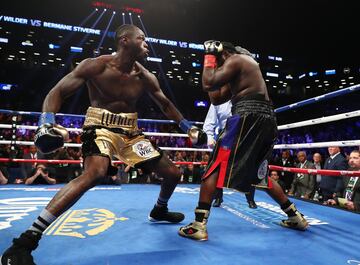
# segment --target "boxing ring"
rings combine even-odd
[[[284,264],[294,265],[305,264],[360,264],[360,248],[358,242],[360,235],[359,227],[360,215],[300,200],[292,199],[310,222],[310,228],[305,232],[286,229],[276,224],[285,216],[275,202],[262,191],[257,191],[254,196],[259,209],[249,209],[244,195],[230,190],[224,190],[224,202],[221,208],[213,208],[208,224],[209,242],[198,242],[177,236],[177,231],[179,227],[192,221],[194,216],[193,210],[198,198],[199,185],[179,185],[174,193],[169,205],[170,208],[184,213],[187,218],[180,224],[156,224],[148,222],[147,217],[158,194],[159,186],[150,184],[146,185],[131,184],[120,186],[101,186],[89,191],[68,211],[46,231],[38,249],[33,254],[37,264],[57,265],[72,264],[82,265],[155,264],[188,265],[203,264],[242,264],[246,265],[263,264],[275,265]],[[51,186],[21,187],[18,184],[0,187],[0,252],[8,247],[12,238],[24,231],[39,214],[42,208],[61,186]],[[11,221],[4,222],[4,216],[12,217]]]
[[[286,229],[277,224],[286,217],[277,204],[263,191],[259,190],[254,194],[258,209],[249,209],[244,194],[228,189],[224,189],[224,201],[220,208],[212,208],[208,225],[209,241],[201,242],[185,239],[176,234],[179,227],[192,221],[194,217],[193,211],[198,200],[199,186],[191,184],[179,184],[169,202],[169,209],[183,212],[186,216],[184,221],[179,224],[157,224],[149,222],[147,217],[156,200],[160,187],[155,184],[130,184],[118,186],[101,185],[90,190],[70,209],[61,216],[45,231],[39,247],[33,254],[36,264],[58,265],[157,264],[189,265],[196,264],[229,264],[255,265],[259,264],[280,265],[284,264],[295,265],[305,264],[324,265],[360,264],[360,247],[358,243],[360,236],[360,215],[355,213],[337,208],[324,206],[315,202],[292,198],[291,199],[306,217],[311,227],[305,232]],[[10,245],[12,239],[29,227],[41,210],[63,185],[42,185],[30,186],[9,184],[0,187],[0,254]],[[360,139],[329,142],[289,144],[276,144],[275,149],[293,149],[327,147],[332,145],[343,146],[360,146]],[[350,112],[279,126],[279,130],[295,128],[360,116],[360,111]],[[332,97],[359,90],[360,84],[344,90],[335,92],[277,109],[279,112],[299,107]],[[14,124],[0,124],[0,129],[28,129],[33,130],[37,127]],[[18,141],[12,140],[0,140],[0,144],[30,145],[34,142]],[[163,150],[210,151],[210,149],[161,147]],[[188,137],[184,134],[149,133],[145,135],[161,136]],[[28,160],[0,158],[0,162],[33,162]],[[37,115],[37,113],[7,111],[12,114]],[[68,143],[64,145],[77,148],[80,144]],[[335,175],[348,175],[350,172],[334,172]],[[68,131],[79,131],[80,129],[73,128]],[[62,161],[48,161],[56,164]],[[287,170],[282,167],[276,170]],[[360,171],[353,174],[359,176]],[[311,174],[319,173],[313,170]],[[6,109],[0,112],[7,113]]]

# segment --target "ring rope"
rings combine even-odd
[[[295,128],[314,125],[330,122],[346,119],[360,116],[360,110],[329,116],[313,119],[282,125],[278,126],[278,130],[282,130]],[[149,136],[155,136],[184,137],[188,137],[188,134],[176,133],[170,133],[148,132],[144,132],[144,135]],[[18,125],[15,127],[19,129],[36,130],[39,126],[22,125]],[[0,124],[0,129],[11,129],[13,125],[7,124]],[[65,128],[70,132],[82,132],[82,128]]]
[[[81,160],[69,160],[63,159],[65,160],[47,159],[26,159],[6,158],[0,158],[0,162],[4,162],[5,163],[9,162],[28,163],[39,163],[58,164],[79,164],[84,162]],[[209,163],[205,162],[198,162],[180,161],[171,161],[174,163],[178,165],[187,165],[191,164],[196,165],[206,165]],[[115,161],[115,160],[111,163],[118,164],[126,164],[122,161]]]
[[[360,176],[360,171],[331,170],[315,169],[294,168],[277,166],[273,165],[269,165],[269,170],[284,171],[295,173],[300,173],[316,175],[337,176]],[[79,164],[83,162],[82,160],[65,160],[31,159],[20,159],[4,158],[0,158],[0,162],[9,162],[32,163],[38,163],[61,164]],[[207,162],[200,162],[178,161],[171,161],[175,164],[180,165],[187,165],[191,164],[196,165],[207,165]],[[113,161],[114,164],[124,164],[124,162],[120,161]]]
[[[341,120],[360,116],[360,110],[356,110],[356,111],[333,115],[330,116],[313,119],[297,122],[278,126],[278,130],[282,130],[295,128],[320,124],[325,123]]]
[[[16,111],[4,109],[0,109],[0,113],[2,113],[12,115],[34,115],[38,116],[42,114],[42,112],[21,111]],[[151,119],[138,119],[139,122],[148,122],[159,123],[163,123],[167,124],[168,123],[173,124],[177,124],[177,122],[173,120],[169,120]],[[85,115],[77,114],[71,114],[57,113],[54,115],[59,116],[67,117],[80,118],[85,118]],[[193,121],[188,121],[192,124],[202,124],[205,122]]]
[[[269,169],[272,170],[281,171],[285,171],[295,173],[300,173],[316,175],[319,174],[319,175],[332,176],[360,176],[360,171],[354,171],[334,170],[314,169],[295,168],[281,167],[282,166],[269,165]]]
[[[327,99],[329,99],[335,97],[344,95],[350,93],[360,90],[360,84],[358,84],[346,88],[335,91],[325,94],[311,98],[298,102],[285,106],[275,109],[275,113],[278,113],[297,108]]]
[[[340,96],[360,90],[360,83],[352,86],[335,91],[315,97],[298,102],[291,104],[275,109],[275,113],[279,113],[288,110],[293,109],[310,104],[335,97]],[[22,115],[40,115],[42,112],[20,111],[16,111],[4,109],[0,109],[0,113],[15,115],[19,114]],[[138,119],[139,121],[159,123],[177,123],[173,120],[162,120],[142,119]],[[85,117],[85,115],[69,114],[60,113],[56,113],[56,116],[63,116],[83,118]],[[191,123],[198,124],[203,124],[203,122],[191,121]]]
[[[150,132],[143,132],[144,135],[149,136],[159,136],[178,137],[188,137],[188,134],[180,133],[168,133]],[[39,127],[38,126],[22,125],[17,125],[16,128],[20,129],[35,130]],[[80,128],[65,128],[67,131],[72,132],[81,132],[84,131]],[[0,124],[0,129],[8,129],[12,128],[12,125],[8,124]]]
[[[311,143],[289,144],[279,144],[274,146],[274,149],[288,149],[315,148],[319,148],[333,146],[345,147],[350,146],[360,146],[360,140],[347,140],[343,141],[335,141],[323,142]],[[197,151],[212,152],[213,150],[214,149],[204,148],[196,148],[176,147],[158,147],[163,150],[176,151]],[[18,141],[4,140],[0,140],[0,144],[10,144],[14,142],[19,145],[34,145],[34,142],[30,141]],[[69,147],[81,147],[82,145],[83,144],[75,143],[65,143],[64,146]]]
[[[360,146],[360,140],[346,140],[342,141],[333,141],[325,142],[309,143],[289,144],[279,144],[274,146],[274,149],[290,149],[315,148],[319,148],[333,146],[345,147],[352,146]]]

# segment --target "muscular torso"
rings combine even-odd
[[[99,68],[97,74],[87,80],[88,92],[89,92],[90,104],[93,107],[103,108],[115,113],[124,112],[136,112],[136,105],[137,101],[145,91],[143,79],[143,73],[144,69],[137,63],[136,63],[131,73],[123,73],[111,63],[112,56],[108,55],[98,59],[96,63]]]
[[[235,103],[241,98],[248,95],[254,94],[258,94],[265,95],[265,99],[269,100],[268,92],[266,86],[266,84],[262,76],[262,74],[257,62],[250,57],[246,55],[241,55],[237,54],[232,56],[239,56],[241,66],[241,70],[233,80],[230,84],[230,87],[232,95],[232,102]]]

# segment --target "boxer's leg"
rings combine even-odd
[[[208,236],[206,224],[209,217],[211,204],[214,193],[216,189],[217,182],[218,180],[219,170],[217,167],[207,178],[203,179],[200,189],[200,195],[199,199],[198,206],[195,210],[195,221],[186,226],[180,228],[178,232],[181,236],[201,241],[207,240]]]
[[[178,168],[165,156],[161,156],[161,158],[150,161],[141,166],[148,172],[153,172],[163,179],[161,185],[161,189],[156,203],[149,216],[149,220],[153,222],[165,221],[173,223],[177,223],[182,221],[184,219],[184,215],[182,213],[174,212],[169,212],[167,206],[168,202],[174,191],[181,177],[181,174]]]
[[[20,237],[13,240],[13,245],[4,252],[1,259],[2,264],[21,265],[34,265],[33,257],[32,257],[31,252],[37,248],[39,240],[40,240],[43,232],[53,221],[78,201],[85,192],[96,185],[99,180],[106,175],[109,163],[109,158],[100,156],[90,156],[85,158],[85,170],[83,174],[66,185],[57,193],[28,230],[21,234]]]
[[[275,181],[273,181],[270,177],[269,180],[271,183],[270,188],[266,190],[269,195],[278,203],[283,211],[288,215],[288,219],[280,221],[280,225],[281,225],[285,227],[300,230],[305,230],[307,229],[309,225],[305,218],[303,216],[297,209],[294,204],[290,202],[290,201],[283,191],[279,184]]]

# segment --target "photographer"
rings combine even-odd
[[[40,164],[37,164],[35,169],[33,171],[32,170],[31,177],[26,178],[25,183],[26,185],[39,184],[56,184],[56,180],[50,176],[53,174],[49,173],[49,169],[43,164],[39,163]]]

